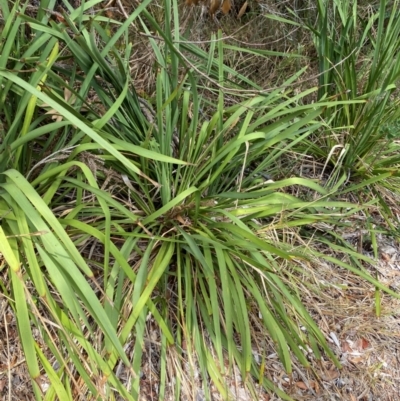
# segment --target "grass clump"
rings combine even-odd
[[[0,3],[6,23],[2,30],[0,82],[3,86],[0,101],[3,136],[0,151],[0,214],[2,218],[0,250],[4,259],[2,288],[13,308],[36,399],[90,400],[137,399],[142,391],[148,330],[156,347],[159,377],[158,398],[165,399],[170,386],[175,399],[194,394],[186,382],[197,382],[205,398],[212,399],[211,382],[225,400],[233,395],[226,379],[238,366],[243,382],[255,399],[263,391],[272,391],[287,400],[292,399],[264,375],[266,352],[275,351],[289,376],[294,359],[309,369],[309,355],[318,360],[328,356],[338,368],[340,364],[323,334],[302,303],[293,271],[298,264],[319,256],[361,276],[380,290],[396,295],[368,273],[360,262],[369,259],[322,237],[318,237],[339,251],[348,250],[348,261],[327,257],[302,241],[303,232],[322,225],[342,227],[344,219],[362,209],[339,198],[345,180],[326,186],[304,177],[282,177],[280,167],[285,157],[337,129],[347,111],[367,106],[366,97],[340,98],[332,93],[321,93],[326,84],[300,91],[291,87],[304,76],[305,68],[285,79],[281,87],[267,91],[230,65],[225,56],[248,53],[261,58],[270,54],[225,43],[218,32],[206,50],[180,36],[177,2],[164,1],[162,25],[147,9],[151,1],[142,2],[123,22],[111,19],[96,8],[101,1],[84,2],[77,10],[65,3],[69,13],[55,13],[54,2],[42,1],[34,13],[27,13],[25,5]],[[133,24],[147,40],[154,64],[154,92],[140,97],[131,74],[132,47],[128,33]],[[261,357],[253,354],[257,337],[254,322],[270,338]],[[43,376],[49,381],[46,392],[40,383]],[[324,19],[326,38],[328,42],[328,25]],[[315,103],[306,101],[315,95]],[[353,132],[353,141],[361,141]]]

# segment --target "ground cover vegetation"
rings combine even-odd
[[[374,315],[381,316],[382,298],[399,299],[398,287],[382,282],[374,267],[379,256],[379,235],[398,239],[399,135],[400,18],[398,0],[366,4],[349,1],[286,2],[282,4],[255,2],[207,4],[189,7],[171,0],[129,4],[96,0],[77,2],[46,0],[27,2],[0,0],[1,23],[0,42],[0,264],[4,339],[15,333],[21,344],[31,382],[29,389],[37,400],[215,399],[238,399],[226,379],[235,373],[252,399],[294,398],[268,375],[268,355],[275,353],[289,379],[299,365],[312,373],[315,362],[328,360],[339,370],[342,362],[305,302],[302,282],[321,263],[331,264],[343,276],[357,277],[374,297]],[[355,227],[362,237],[356,245],[351,240]],[[7,315],[16,319],[15,331],[7,322]],[[10,400],[12,391],[9,373],[7,385]],[[157,386],[148,385],[155,373]]]

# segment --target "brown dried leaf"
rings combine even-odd
[[[210,1],[209,12],[211,16],[215,15],[215,14],[218,10],[220,6],[220,0],[212,0]]]
[[[359,356],[355,357],[349,358],[349,361],[355,364],[357,364],[363,362],[365,358],[361,356]]]
[[[230,0],[223,0],[223,2],[221,8],[222,13],[225,15],[231,10],[232,6],[232,5]]]
[[[364,349],[368,348],[370,345],[370,343],[364,338],[362,338],[361,341],[361,348]]]
[[[355,342],[356,350],[360,352],[366,348],[368,348],[370,346],[369,342],[365,339],[364,338],[360,338]]]
[[[303,390],[307,390],[310,388],[315,389],[318,394],[320,390],[318,384],[316,381],[312,381],[312,380],[308,382],[308,386],[303,382],[296,382],[295,385],[299,388]]]
[[[344,341],[342,344],[342,351],[345,352],[353,352],[353,350],[350,346],[347,341]]]
[[[240,9],[237,17],[239,19],[243,16],[247,9],[248,5],[248,1],[245,1],[245,2]]]
[[[335,369],[331,369],[333,370],[326,370],[322,376],[325,381],[332,381],[338,378],[339,376],[339,372]]]
[[[185,220],[181,217],[183,216],[180,215],[176,216],[176,220],[183,225],[186,225]]]
[[[308,386],[303,382],[296,382],[295,385],[299,388],[303,390],[307,390],[308,388]]]

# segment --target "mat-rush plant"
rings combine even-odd
[[[327,122],[328,128],[315,143],[307,142],[314,153],[331,160],[336,167],[342,167],[352,175],[364,178],[378,176],[388,171],[393,175],[398,175],[399,153],[398,145],[387,137],[381,127],[394,122],[399,118],[399,102],[396,100],[400,75],[400,43],[398,39],[400,34],[399,2],[382,0],[372,9],[359,6],[357,1],[331,1],[319,0],[317,4],[318,12],[315,25],[310,26],[314,34],[319,63],[319,99],[333,98],[344,100],[365,99],[366,103],[351,103],[326,110],[323,116]]]
[[[293,354],[305,366],[310,366],[304,352],[309,346],[317,359],[323,352],[337,362],[322,334],[301,303],[282,265],[306,256],[283,241],[281,233],[321,221],[336,221],[331,208],[350,207],[349,214],[356,210],[346,203],[330,201],[326,190],[311,181],[295,177],[275,183],[262,176],[273,173],[274,160],[321,127],[318,116],[336,103],[328,102],[307,106],[298,106],[309,91],[294,95],[288,89],[251,97],[225,109],[225,78],[231,71],[222,64],[223,41],[207,55],[188,44],[182,53],[179,44],[177,5],[165,4],[166,26],[162,28],[145,12],[145,1],[110,39],[102,24],[110,22],[101,16],[86,16],[84,11],[100,2],[93,1],[63,17],[63,22],[49,21],[45,11],[55,3],[43,2],[35,20],[16,5],[11,11],[3,1],[1,5],[8,24],[3,28],[0,78],[3,86],[0,109],[5,134],[0,150],[1,179],[0,184],[0,251],[3,257],[1,286],[15,312],[36,399],[89,400],[137,399],[141,384],[140,373],[148,344],[144,333],[155,325],[159,359],[158,399],[165,399],[168,377],[174,377],[174,393],[177,400],[187,389],[184,377],[194,378],[199,370],[206,398],[210,400],[210,378],[225,399],[231,393],[225,381],[235,363],[239,367],[247,385],[257,399],[251,374],[266,388],[277,392],[284,399],[291,399],[264,377],[264,357],[260,363],[253,355],[255,337],[250,322],[255,318],[270,337],[269,347],[275,349],[289,374]],[[132,21],[144,19],[164,41],[150,37],[159,68],[154,107],[137,98],[129,74],[130,45],[121,56],[113,47],[118,40],[127,42],[127,27]],[[210,71],[218,77],[218,103],[212,116],[202,116],[203,99],[199,95],[195,70],[182,59],[193,57],[197,74]],[[321,197],[311,202],[283,193],[287,186],[303,186]],[[50,387],[43,395],[39,381],[46,375]],[[25,36],[26,22],[34,34],[31,38]],[[384,288],[365,273],[359,273],[377,286]]]

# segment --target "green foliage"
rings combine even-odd
[[[358,5],[357,1],[339,1],[329,2],[321,0],[317,2],[318,8],[316,23],[309,26],[314,34],[319,63],[319,99],[330,99],[353,100],[350,104],[329,109],[323,116],[327,124],[325,133],[307,143],[312,152],[329,160],[336,167],[343,167],[346,174],[350,171],[352,175],[367,177],[373,175],[378,176],[384,171],[397,176],[398,146],[387,139],[386,131],[381,129],[383,125],[390,126],[399,118],[399,103],[395,95],[400,73],[399,43],[400,23],[398,16],[399,4],[397,0],[393,2],[382,1],[373,13],[363,13]]]
[[[95,0],[65,14],[61,22],[51,19],[48,11],[55,3],[42,1],[35,19],[17,3],[11,11],[1,2],[7,22],[1,34],[0,83],[5,86],[0,95],[0,114],[5,135],[0,146],[0,215],[2,219],[0,246],[12,288],[0,283],[17,315],[19,331],[37,400],[43,398],[36,380],[44,370],[52,383],[44,399],[72,400],[77,391],[87,400],[113,399],[117,393],[127,400],[138,399],[147,317],[152,316],[160,336],[160,400],[165,396],[168,350],[175,349],[182,367],[191,358],[202,374],[206,399],[212,398],[207,383],[211,379],[225,399],[230,395],[224,379],[236,363],[250,388],[255,392],[250,374],[259,379],[264,388],[275,391],[282,399],[291,399],[262,375],[263,367],[251,353],[255,338],[250,319],[257,316],[289,374],[294,356],[306,367],[310,366],[303,350],[310,348],[317,359],[324,353],[340,366],[320,330],[305,309],[290,279],[290,266],[313,255],[310,249],[285,243],[283,233],[321,222],[339,225],[342,214],[331,211],[344,209],[348,215],[360,208],[333,198],[342,181],[328,190],[310,179],[292,177],[278,182],[264,177],[277,175],[276,161],[296,146],[327,128],[324,115],[336,119],[340,109],[352,110],[366,104],[365,99],[331,99],[330,94],[322,94],[318,103],[307,105],[304,99],[319,88],[296,93],[289,89],[264,92],[243,75],[236,74],[223,63],[225,46],[219,35],[207,52],[180,39],[177,3],[165,2],[165,26],[159,25],[146,10],[147,0],[122,24],[85,11],[101,2]],[[134,21],[148,35],[158,71],[154,98],[149,102],[137,95],[130,74],[128,28]],[[125,364],[133,379],[130,388],[115,374],[119,363]],[[204,96],[206,76],[217,100],[212,112]],[[383,290],[389,291],[363,270],[338,262]],[[233,96],[243,84],[253,92],[227,106],[227,96]],[[296,187],[308,193],[312,201],[290,195],[286,189]],[[32,326],[38,328],[44,347],[34,341]],[[176,395],[180,397],[182,376],[176,375]],[[85,389],[78,388],[73,374],[81,376]],[[300,72],[285,82],[286,89],[304,72]],[[125,348],[133,342],[133,358],[129,358]],[[118,27],[110,38],[107,23]],[[229,45],[229,52],[242,50]]]
[[[379,129],[381,134],[385,136],[388,140],[398,140],[400,137],[400,119],[398,119],[391,122],[392,123],[387,123],[380,127]]]

